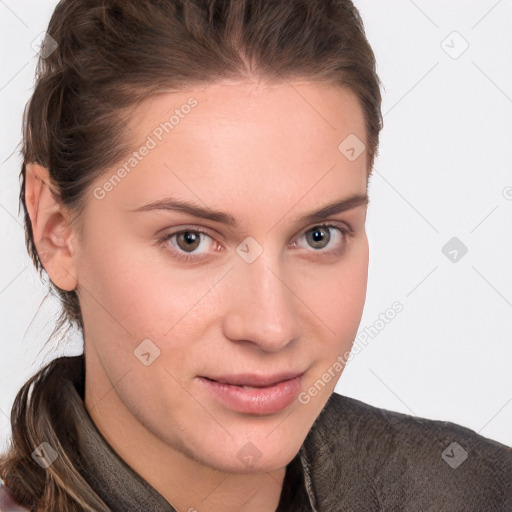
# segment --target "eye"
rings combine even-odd
[[[304,237],[308,246],[316,251],[328,248],[330,250],[339,252],[343,250],[346,244],[346,239],[350,231],[346,228],[336,225],[322,224],[314,227],[304,232],[301,238]],[[294,247],[300,244],[293,243]]]
[[[174,257],[179,260],[199,260],[207,256],[209,252],[216,251],[210,247],[216,243],[211,236],[202,231],[194,229],[187,229],[164,235],[159,241],[161,245],[172,252]]]
[[[158,241],[160,245],[172,255],[176,260],[188,262],[199,262],[209,257],[212,253],[220,251],[222,246],[207,233],[199,229],[187,228],[161,236]],[[308,248],[313,250],[308,251],[338,256],[343,252],[347,244],[347,238],[352,233],[349,228],[331,224],[321,224],[313,227],[302,233],[296,240],[291,243],[291,247],[305,247],[301,240],[305,239]]]

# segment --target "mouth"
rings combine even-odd
[[[199,381],[203,384],[205,390],[221,404],[230,409],[242,413],[259,415],[276,413],[288,407],[296,398],[300,391],[302,384],[301,378],[303,373],[283,374],[268,376],[242,375],[213,378],[205,377],[199,377]]]

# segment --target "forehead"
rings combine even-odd
[[[288,147],[299,139],[302,144],[314,144],[320,139],[330,138],[334,140],[355,133],[362,141],[366,140],[364,117],[357,98],[349,89],[317,82],[285,82],[273,84],[220,82],[184,91],[163,92],[140,103],[133,111],[127,127],[133,141],[141,141],[150,132],[158,138],[169,134],[164,125],[176,135],[188,131],[203,139],[206,134],[212,142],[216,131],[233,128],[232,136],[247,137],[253,128],[261,135],[252,141],[256,143],[266,135],[289,141]]]
[[[129,173],[108,196],[128,208],[169,195],[203,201],[213,208],[229,205],[234,209],[246,200],[263,206],[278,201],[285,203],[307,196],[304,209],[329,199],[365,192],[367,180],[367,160],[365,151],[356,159],[349,159],[344,151],[344,141],[357,141],[363,148],[366,141],[364,116],[356,96],[349,90],[327,84],[313,82],[268,84],[246,84],[223,82],[182,91],[166,92],[145,100],[134,109],[127,127],[127,134],[136,154],[129,163],[129,157],[112,169],[110,174],[124,164]]]

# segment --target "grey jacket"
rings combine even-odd
[[[317,418],[295,458],[288,465],[277,512],[425,512],[512,512],[512,448],[481,436],[468,428],[449,422],[429,420],[375,407],[358,400],[333,393]],[[75,369],[67,375],[74,375],[73,380],[63,379],[68,402],[69,421],[75,424],[79,433],[78,446],[69,447],[69,454],[76,460],[81,472],[109,509],[115,512],[177,512],[162,496],[116,454],[95,426],[84,406],[83,397],[84,370],[83,355],[64,359]],[[0,512],[29,509],[17,508],[12,501],[10,507],[2,503],[10,497],[4,486],[0,492]]]

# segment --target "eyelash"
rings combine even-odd
[[[174,248],[170,248],[169,243],[170,240],[177,235],[188,232],[203,235],[213,239],[208,233],[198,228],[187,227],[174,232],[166,234],[158,239],[158,244],[166,250],[173,252],[173,257],[179,261],[188,262],[199,262],[209,257],[209,255],[203,256],[195,256],[191,253],[179,252],[181,250]],[[313,252],[332,254],[343,253],[345,249],[347,238],[353,234],[353,231],[349,228],[335,224],[324,223],[315,225],[308,229],[302,232],[301,237],[310,232],[318,228],[331,228],[339,231],[343,238],[342,247],[334,250],[315,249],[311,248]]]

